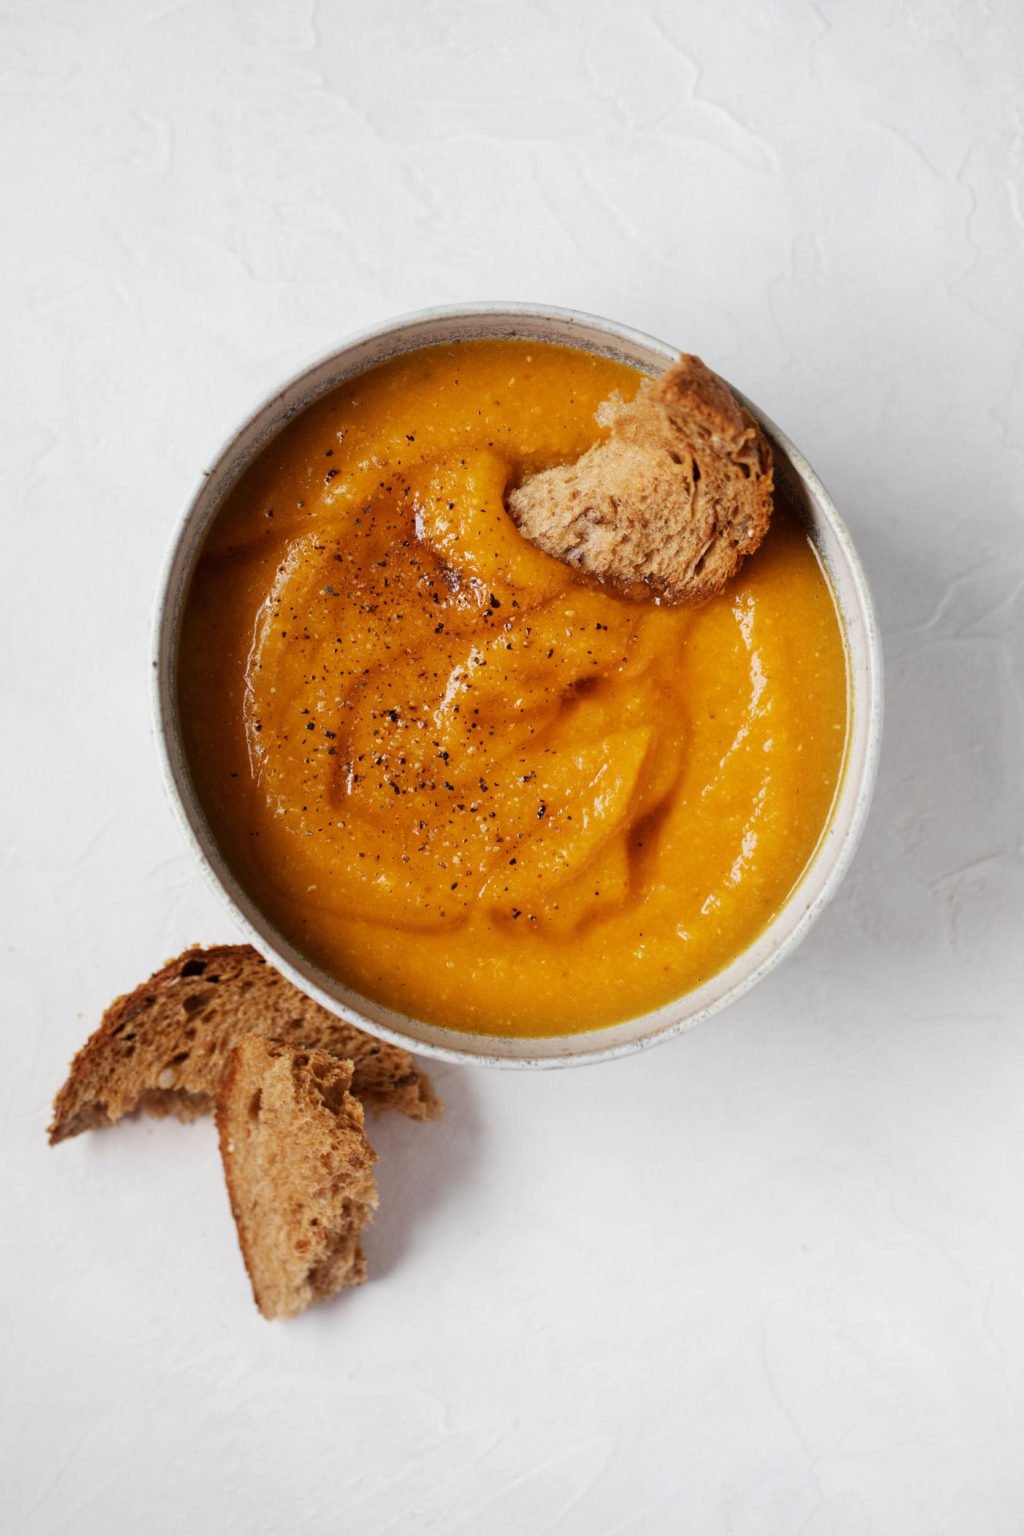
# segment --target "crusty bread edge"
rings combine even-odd
[[[219,1151],[231,1210],[238,1242],[255,1303],[262,1316],[269,1321],[274,1320],[274,1314],[266,1312],[261,1304],[240,1217],[240,1205],[235,1188],[228,1146],[230,1140],[226,1120],[226,1105],[240,1068],[240,1053],[237,1045],[231,1052],[221,1079],[220,1090],[214,1108],[214,1118],[217,1129]]]

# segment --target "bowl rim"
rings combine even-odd
[[[664,1005],[616,1024],[585,1032],[535,1037],[486,1036],[437,1025],[387,1009],[340,983],[276,931],[231,872],[216,846],[191,785],[178,720],[176,669],[180,621],[195,560],[228,488],[285,424],[327,391],[393,357],[438,343],[409,336],[445,323],[488,326],[495,337],[518,335],[523,325],[552,323],[590,336],[603,355],[643,352],[671,363],[679,349],[641,330],[583,311],[525,302],[495,301],[423,308],[353,332],[310,359],[255,405],[209,458],[177,521],[161,572],[152,632],[150,667],[152,722],[164,788],[185,840],[204,875],[245,937],[272,966],[329,1011],[400,1047],[450,1063],[518,1070],[596,1064],[631,1055],[691,1030],[740,999],[796,949],[844,879],[866,823],[877,775],[883,716],[882,646],[867,581],[853,541],[822,481],[790,438],[736,387],[729,385],[781,451],[842,556],[842,591],[831,561],[825,562],[842,629],[847,661],[848,735],[840,781],[821,840],[783,904],[756,939],[706,982]],[[284,403],[320,372],[374,344],[384,350],[287,407]],[[715,996],[688,1011],[685,1004],[760,949],[760,959]],[[826,872],[809,902],[776,942],[770,937],[800,903],[802,889],[828,855]],[[648,1018],[649,1031],[601,1045],[602,1038]],[[277,419],[243,452],[238,445],[277,409]],[[836,842],[833,835],[839,812],[851,803],[844,831]],[[219,495],[210,496],[210,482],[223,472],[228,478]],[[860,760],[855,777],[851,774],[855,733],[860,735]],[[408,1033],[403,1023],[428,1031],[430,1039]],[[560,1042],[571,1048],[545,1053],[542,1047]],[[680,1015],[658,1023],[658,1016],[674,1011]],[[332,985],[356,1000],[337,997]]]

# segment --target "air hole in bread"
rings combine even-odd
[[[203,974],[207,967],[207,961],[199,959],[191,959],[183,965],[179,974],[183,978],[198,976]]]
[[[262,1098],[262,1093],[261,1089],[257,1089],[250,1099],[248,1107],[248,1114],[252,1120],[256,1120],[260,1113]]]
[[[694,575],[699,575],[705,564],[708,556],[712,549],[714,540],[711,540],[705,547],[693,567],[693,571]]]
[[[341,1111],[345,1097],[345,1088],[338,1082],[325,1084],[318,1081],[316,1085],[325,1105],[331,1112],[337,1114]]]
[[[187,1014],[193,1014],[204,1008],[207,1004],[210,998],[210,993],[194,993],[184,998],[181,1005],[183,1011]]]

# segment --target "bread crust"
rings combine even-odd
[[[685,354],[658,379],[643,382],[633,402],[606,401],[597,418],[610,434],[574,462],[537,473],[508,495],[508,511],[523,535],[548,553],[628,595],[676,605],[701,603],[722,589],[766,535],[772,512],[773,468],[770,445],[754,418],[699,358]]]
[[[120,997],[106,1010],[98,1028],[73,1059],[68,1078],[56,1096],[49,1136],[52,1145],[84,1131],[110,1125],[137,1109],[158,1117],[172,1114],[185,1121],[212,1112],[229,1055],[239,1039],[248,1034],[281,1040],[301,1048],[319,1048],[354,1065],[353,1092],[373,1113],[396,1110],[417,1121],[437,1118],[442,1107],[427,1073],[402,1049],[371,1036],[325,1010],[292,985],[247,944],[191,948],[168,963],[134,991]]]

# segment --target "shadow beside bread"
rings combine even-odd
[[[367,1136],[379,1159],[375,1167],[380,1200],[379,1208],[363,1239],[369,1267],[370,1284],[391,1274],[417,1242],[419,1225],[432,1220],[448,1202],[464,1200],[466,1185],[473,1179],[480,1164],[481,1125],[470,1071],[452,1066],[447,1072],[435,1072],[435,1084],[446,1109],[441,1119],[417,1124],[398,1114],[367,1118]]]

